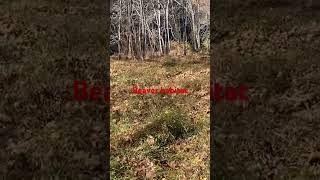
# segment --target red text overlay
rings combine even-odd
[[[184,88],[159,88],[161,89],[155,88],[142,88],[142,89],[137,86],[133,86],[132,90],[131,88],[131,93],[138,94],[188,94],[188,89]]]
[[[101,101],[110,102],[110,88],[107,86],[97,86],[97,85],[89,87],[86,81],[82,81],[76,80],[73,84],[73,96],[75,100],[80,101],[86,100]],[[210,100],[218,103],[224,100],[229,101],[248,101],[249,99],[246,94],[248,89],[244,84],[240,84],[240,85],[236,87],[228,86],[224,87],[218,83],[211,87],[210,94]],[[188,89],[184,88],[170,88],[172,87],[166,88],[140,88],[136,85],[131,88],[131,93],[136,94],[189,94]]]
[[[250,99],[246,96],[247,88],[244,84],[240,84],[238,87],[234,87],[228,86],[224,87],[217,83],[212,87],[211,88],[210,98],[212,101],[219,102],[223,100],[232,101],[240,100],[241,101],[247,101]]]

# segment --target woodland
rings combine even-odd
[[[147,57],[168,55],[173,50],[173,46],[180,45],[184,55],[186,55],[188,48],[195,52],[199,52],[203,47],[209,43],[209,28],[210,24],[209,17],[209,0],[131,0],[127,1],[121,0],[114,0],[112,5],[111,14],[111,48],[112,54],[116,54],[120,57],[143,59]]]

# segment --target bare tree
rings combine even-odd
[[[141,59],[145,58],[147,54],[158,55],[160,56],[169,54],[171,49],[171,44],[173,41],[183,43],[185,56],[187,51],[187,45],[190,44],[193,50],[197,52],[201,49],[202,42],[209,37],[207,36],[209,20],[208,18],[209,10],[209,0],[130,0],[126,1],[122,0],[114,0],[113,2],[112,9],[113,15],[111,19],[112,24],[111,33],[111,43],[118,46],[113,49],[113,53],[118,53],[119,60],[122,54],[129,58],[133,58],[137,57]]]
[[[121,30],[122,14],[122,0],[119,0],[119,16],[118,31],[118,40],[119,38],[118,45],[118,58],[121,59],[121,51],[122,53],[121,44]]]

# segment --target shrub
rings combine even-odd
[[[164,62],[163,65],[163,66],[168,67],[173,67],[177,65],[176,59],[173,58],[168,56],[169,57],[166,57]]]
[[[195,126],[190,122],[192,121],[188,121],[189,119],[182,110],[175,106],[168,106],[163,108],[160,112],[156,114],[152,117],[154,120],[143,128],[134,134],[132,139],[136,141],[137,140],[141,138],[143,138],[149,135],[156,137],[157,141],[160,145],[164,145],[168,143],[172,142],[175,140],[185,138],[193,132],[195,131]]]

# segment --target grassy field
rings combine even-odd
[[[72,94],[72,84],[74,80],[85,80],[92,84],[103,85],[107,67],[105,53],[105,2],[95,1],[50,1],[2,0],[0,4],[0,175],[1,179],[107,179],[102,175],[106,173],[105,131],[107,108],[105,104],[87,101],[79,103],[74,101]],[[235,5],[224,7],[224,2],[217,1],[216,11],[212,13],[215,29],[211,34],[214,39],[212,64],[217,83],[224,84],[228,83],[236,85],[241,82],[249,87],[250,103],[245,105],[220,103],[212,116],[216,117],[217,143],[217,175],[226,179],[279,179],[301,180],[306,179],[319,179],[320,149],[319,131],[320,105],[320,51],[320,15],[319,7],[302,7],[299,0],[291,4],[286,0],[275,1],[271,0],[247,0]],[[186,57],[165,57],[148,61],[112,60],[111,75],[111,179],[117,179],[209,179],[209,58],[195,55]],[[190,90],[189,95],[131,95],[130,90],[134,84],[144,87],[184,87]]]
[[[112,148],[111,165],[111,169],[112,179],[139,179],[143,178],[152,179],[209,179],[209,164],[210,160],[209,155],[209,82],[209,61],[208,57],[191,56],[187,57],[169,57],[156,59],[146,62],[127,60],[112,60],[111,67],[111,144]],[[131,93],[131,87],[136,84],[141,88],[155,87],[156,88],[167,87],[188,88],[190,94],[154,94],[140,95]]]

